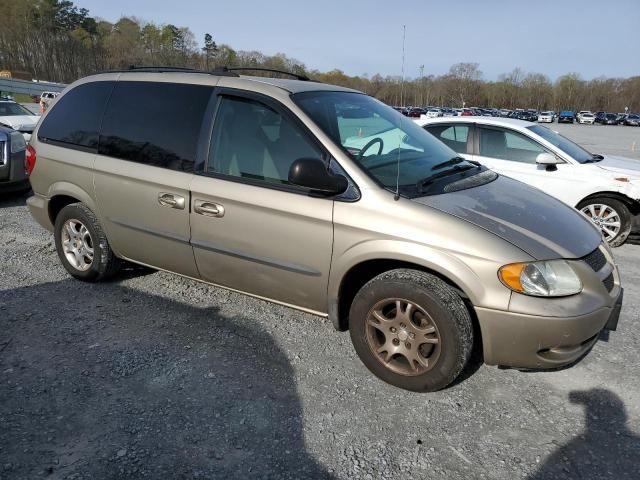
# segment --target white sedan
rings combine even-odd
[[[541,112],[538,116],[538,122],[541,123],[553,123],[554,117],[554,113],[549,111],[545,111],[547,112]]]
[[[40,116],[33,113],[14,101],[8,100],[0,100],[0,124],[14,129],[22,133],[26,141],[28,142]]]
[[[538,188],[581,211],[597,225],[610,245],[618,246],[625,242],[632,229],[634,217],[640,210],[640,161],[616,156],[593,154],[554,131],[544,126],[520,120],[490,117],[418,119],[417,123],[465,158],[477,161],[497,172]]]
[[[593,125],[595,121],[595,117],[596,116],[591,113],[584,113],[578,117],[578,122],[581,124],[589,124]]]

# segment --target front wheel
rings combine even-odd
[[[622,245],[627,239],[631,231],[632,223],[632,218],[628,207],[620,201],[615,199],[604,197],[597,197],[592,199],[586,200],[580,203],[577,208],[591,220],[601,231],[605,239],[613,248]]]
[[[407,390],[422,392],[434,391],[444,388],[456,379],[469,360],[473,343],[473,329],[469,312],[457,292],[442,280],[425,272],[407,269],[399,269],[386,272],[369,281],[357,294],[350,308],[349,321],[351,339],[357,353],[367,368],[383,381]]]

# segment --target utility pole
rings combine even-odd
[[[420,107],[424,107],[424,100],[423,96],[424,90],[424,65],[420,65],[419,67],[420,71],[420,84],[419,82],[420,88]]]
[[[401,77],[400,100],[400,106],[404,107],[404,75],[405,53],[405,45],[406,29],[406,25],[403,25],[402,49],[402,68],[401,73],[402,73]]]

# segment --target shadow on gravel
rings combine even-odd
[[[0,192],[0,208],[3,208],[19,206],[26,206],[26,201],[31,192],[24,192],[8,193]]]
[[[626,425],[627,417],[624,403],[617,395],[605,389],[593,389],[586,391],[572,391],[569,395],[569,400],[573,403],[583,405],[585,410],[585,431],[552,454],[540,469],[529,480],[586,479],[626,479],[637,478],[640,455],[640,437],[632,432]]]
[[[249,318],[223,316],[216,308],[200,308],[111,283],[92,285],[69,280],[0,292],[0,478],[211,478],[259,478],[326,479],[332,476],[306,451],[301,407],[296,390],[293,368],[270,334]]]

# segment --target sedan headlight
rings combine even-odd
[[[552,260],[523,263],[516,263],[503,266],[499,270],[498,275],[502,283],[513,291],[527,295],[545,297],[556,297],[572,295],[582,292],[582,283],[569,263],[564,260]]]

